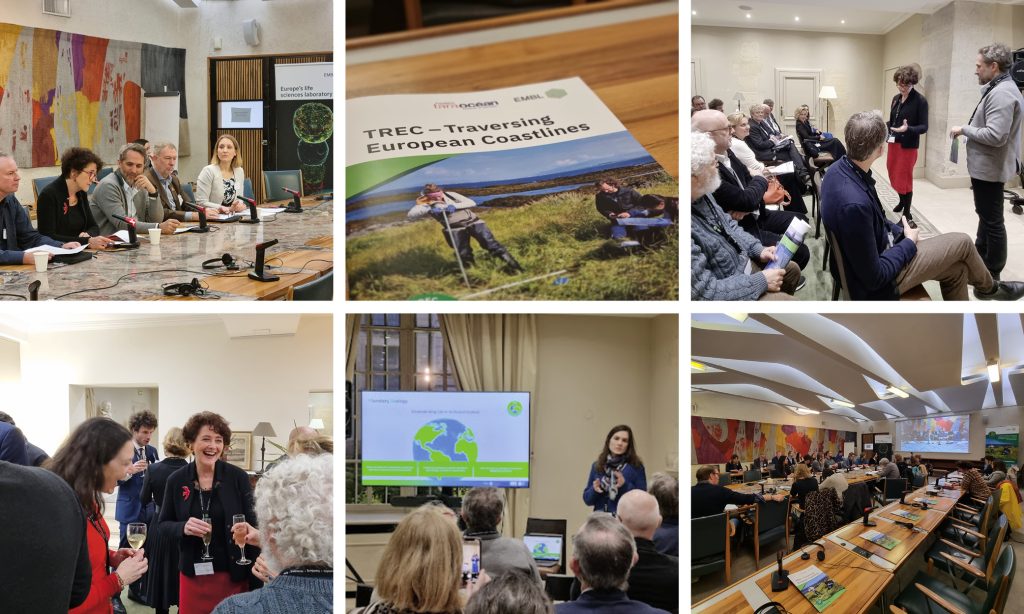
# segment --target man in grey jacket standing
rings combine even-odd
[[[90,207],[102,235],[108,235],[128,228],[128,224],[112,216],[136,219],[136,230],[142,233],[158,226],[163,234],[172,234],[181,223],[174,218],[163,221],[163,210],[157,189],[145,175],[145,148],[139,144],[131,143],[121,147],[118,158],[118,168],[100,181],[90,199]]]
[[[1012,59],[1011,51],[1006,45],[996,43],[980,48],[976,60],[976,74],[982,89],[982,97],[967,125],[951,128],[951,137],[966,136],[967,164],[979,221],[975,245],[994,279],[998,280],[1007,260],[1007,239],[1003,214],[1003,185],[1018,172],[1021,147],[1021,125],[1024,114],[1024,98],[1008,73]],[[979,289],[975,289],[975,295],[980,297]]]

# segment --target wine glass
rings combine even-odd
[[[235,562],[240,565],[247,565],[252,562],[245,557],[244,546],[245,548],[245,529],[242,528],[234,532],[234,540],[236,545],[241,549],[241,557]],[[232,516],[232,525],[246,522],[246,518],[244,514],[237,514]]]
[[[204,561],[208,561],[213,559],[209,552],[209,547],[212,539],[212,520],[208,515],[204,515],[201,520],[211,526],[211,527],[202,537],[205,550],[204,554],[200,559]]]
[[[147,525],[144,523],[128,523],[127,540],[133,550],[137,550],[141,548],[146,540],[147,534]]]

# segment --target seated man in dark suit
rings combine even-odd
[[[694,114],[691,119],[691,130],[707,133],[715,143],[715,152],[719,165],[720,185],[712,194],[715,200],[740,226],[765,246],[776,245],[795,217],[807,221],[799,211],[775,211],[767,209],[763,199],[769,185],[767,179],[762,176],[752,177],[747,169],[729,148],[731,140],[729,121],[723,113],[707,110]],[[809,262],[810,254],[806,245],[800,245],[792,259],[803,271]],[[798,198],[794,203],[803,203]],[[801,205],[804,214],[807,209]]]
[[[798,178],[805,184],[810,184],[810,174],[800,153],[792,139],[788,140],[768,122],[769,108],[763,104],[756,104],[751,107],[749,124],[750,132],[744,140],[753,151],[757,159],[763,161],[780,160],[784,162],[792,161]]]
[[[719,485],[719,471],[715,465],[705,465],[698,469],[696,475],[698,483],[691,488],[691,518],[697,518],[719,514],[723,512],[726,505],[732,504],[737,506],[766,501],[784,501],[785,495],[780,494],[774,495],[748,494],[729,489]],[[733,531],[738,527],[739,519],[733,518]]]
[[[668,614],[665,610],[654,608],[642,602],[631,600],[625,591],[630,570],[638,559],[635,542],[629,531],[614,517],[604,512],[593,512],[573,537],[573,555],[569,566],[581,584],[582,592],[577,600],[555,605],[555,614],[576,614],[594,612],[605,614]]]
[[[679,558],[658,552],[653,541],[654,535],[662,520],[657,501],[652,495],[640,490],[632,490],[621,497],[616,513],[620,521],[634,537],[638,559],[629,574],[627,593],[630,599],[643,602],[652,606],[675,612],[679,610]]]
[[[826,227],[835,237],[837,251],[842,254],[848,293],[853,300],[898,300],[901,294],[929,280],[939,280],[943,300],[968,300],[968,286],[974,286],[974,296],[981,300],[1017,300],[1024,296],[1024,282],[994,280],[970,237],[957,231],[919,240],[919,230],[904,219],[902,226],[892,223],[886,217],[872,179],[871,166],[884,152],[888,131],[884,121],[878,114],[863,112],[852,115],[845,127],[845,138],[849,154],[829,166],[821,187],[821,217]]]

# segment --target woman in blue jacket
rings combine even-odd
[[[616,425],[608,433],[602,451],[592,466],[583,495],[584,502],[593,507],[594,511],[602,511],[614,514],[617,508],[617,504],[622,495],[634,489],[647,490],[645,470],[642,461],[636,452],[636,447],[632,429],[627,425]]]

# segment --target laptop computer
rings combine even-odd
[[[555,534],[528,533],[524,535],[523,540],[529,549],[534,560],[538,567],[555,567],[561,564],[563,536]]]

